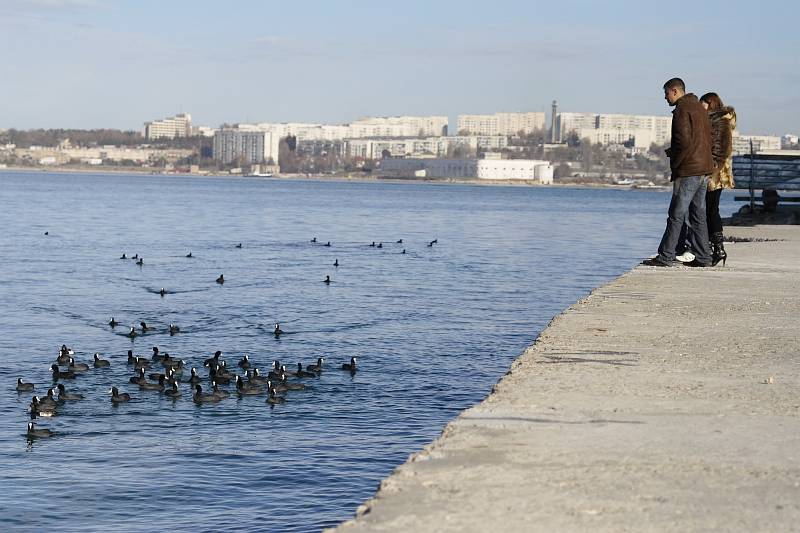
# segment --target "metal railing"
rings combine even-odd
[[[734,198],[738,200],[749,200],[751,208],[755,207],[756,199],[761,201],[762,197],[756,197],[755,190],[767,190],[800,191],[800,156],[795,155],[765,154],[756,154],[751,141],[751,153],[733,157],[733,171],[735,183],[735,189],[747,189],[750,197],[738,196]],[[781,197],[781,201],[800,201],[800,197]]]

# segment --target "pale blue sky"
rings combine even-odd
[[[196,124],[216,126],[224,122],[303,121],[339,123],[370,115],[420,115],[549,110],[551,100],[558,99],[562,110],[654,114],[669,113],[660,87],[667,78],[680,75],[697,95],[714,90],[737,109],[742,132],[767,134],[800,133],[800,1],[695,2],[607,1],[426,0],[279,1],[263,0],[0,0],[0,128],[66,127],[139,129],[144,121],[190,111]]]

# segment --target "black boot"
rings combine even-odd
[[[721,260],[724,267],[727,259],[727,254],[724,248],[724,238],[722,232],[717,232],[711,235],[712,261],[712,266],[716,266]]]

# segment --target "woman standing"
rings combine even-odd
[[[716,93],[710,92],[703,95],[700,99],[701,104],[707,109],[711,123],[712,141],[712,154],[716,168],[709,181],[706,196],[706,209],[708,230],[712,251],[712,266],[716,266],[721,261],[725,265],[727,254],[724,248],[724,241],[722,221],[719,212],[719,203],[722,189],[734,187],[734,180],[732,170],[732,132],[736,125],[736,114],[734,108],[724,105],[720,97]]]

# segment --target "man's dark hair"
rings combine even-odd
[[[664,84],[663,89],[666,90],[670,90],[674,88],[679,88],[682,92],[686,92],[685,84],[682,79],[676,77],[669,80]]]

